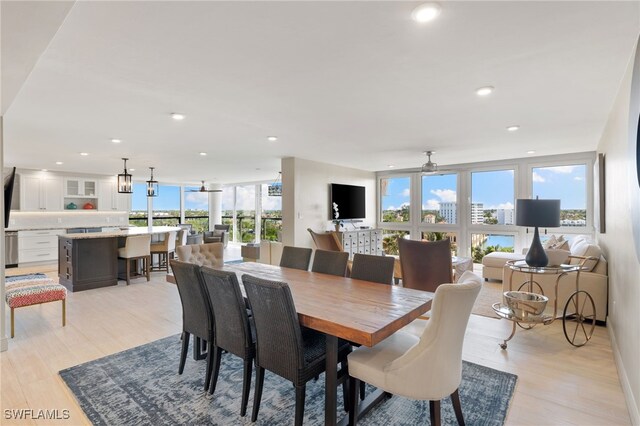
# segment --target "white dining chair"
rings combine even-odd
[[[350,407],[357,407],[357,391],[360,380],[392,394],[416,400],[428,400],[430,407],[431,426],[440,425],[440,399],[450,396],[453,403],[455,413],[459,424],[464,425],[458,389],[461,382],[462,368],[462,351],[464,336],[473,305],[481,288],[481,277],[469,272],[456,284],[441,284],[436,290],[432,304],[431,315],[421,334],[399,331],[373,347],[362,346],[354,350],[348,357],[350,381]],[[350,410],[350,424],[355,425],[357,418],[357,408]]]

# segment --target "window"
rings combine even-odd
[[[448,175],[430,176],[422,176],[422,215],[421,219],[423,223],[434,224],[457,224],[457,174],[446,174]]]
[[[221,208],[222,212],[222,224],[231,226],[230,228],[229,241],[235,241],[234,237],[235,231],[234,217],[235,193],[235,187],[224,187],[222,194],[222,204]]]
[[[425,241],[438,241],[443,240],[448,238],[450,240],[451,250],[452,255],[456,256],[458,252],[457,237],[457,233],[453,232],[443,232],[421,231],[421,239]]]
[[[383,232],[383,251],[388,255],[399,255],[398,242],[398,238],[406,238],[408,239],[410,235],[409,231],[392,230],[388,230],[384,229]]]
[[[129,218],[129,224],[135,226],[148,226],[147,199],[147,188],[146,183],[133,183],[132,203]]]
[[[197,233],[200,233],[209,230],[209,192],[188,192],[191,190],[197,190],[201,187],[184,187],[184,203],[185,223],[192,225],[192,230]]]
[[[508,252],[513,253],[515,244],[515,236],[506,234],[495,234],[473,233],[471,236],[471,241],[472,255],[474,263],[481,263],[483,257],[487,254],[494,252]]]
[[[472,225],[511,225],[515,224],[514,209],[514,170],[497,170],[499,171],[471,172],[472,192],[471,196],[472,200],[470,215],[470,221]]]
[[[268,196],[268,188],[269,184],[261,184],[261,240],[278,241],[278,237],[282,230],[282,196]]]
[[[159,188],[159,195],[153,198],[153,226],[177,226],[180,221],[180,186],[160,185]]]
[[[381,214],[382,222],[410,222],[410,200],[411,196],[410,192],[410,177],[393,177],[391,178],[384,178],[380,179],[381,209]]]
[[[235,206],[236,212],[236,218],[238,237],[238,241],[245,243],[254,242],[256,239],[255,231],[256,197],[255,185],[248,185],[244,186],[236,186],[236,202]]]
[[[533,197],[537,196],[542,199],[561,199],[561,226],[565,227],[585,227],[587,218],[587,197],[586,164],[570,165],[532,168],[532,193]]]

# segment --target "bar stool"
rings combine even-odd
[[[186,245],[187,241],[188,232],[186,229],[182,229],[178,231],[177,230],[176,244],[176,248],[179,247]],[[177,255],[177,250],[176,253]]]
[[[150,248],[151,257],[157,253],[159,257],[158,268],[152,266],[152,270],[165,270],[169,273],[169,264],[168,260],[173,257],[175,251],[176,245],[176,231],[171,231],[164,233],[164,238],[162,241],[151,243]]]
[[[137,272],[138,266],[137,265],[139,260],[142,260],[142,270],[145,274],[148,282],[150,279],[151,258],[150,247],[151,235],[142,235],[138,236],[130,236],[126,238],[125,246],[118,249],[118,259],[124,259],[126,264],[126,284],[129,285],[131,277],[131,262],[135,261],[136,265],[135,269]]]

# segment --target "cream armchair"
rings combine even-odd
[[[260,256],[258,260],[259,263],[275,265],[279,265],[282,255],[283,248],[283,244],[279,242],[264,240],[260,242]]]

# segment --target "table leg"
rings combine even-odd
[[[337,370],[338,352],[338,337],[327,334],[326,337],[326,354],[325,359],[326,363],[325,378],[325,426],[332,426],[336,425],[337,417],[337,386],[338,374]]]
[[[510,335],[507,339],[505,339],[503,343],[498,345],[504,350],[508,349],[507,348],[507,342],[512,339],[515,334],[516,330],[516,321],[513,321],[512,331]]]

